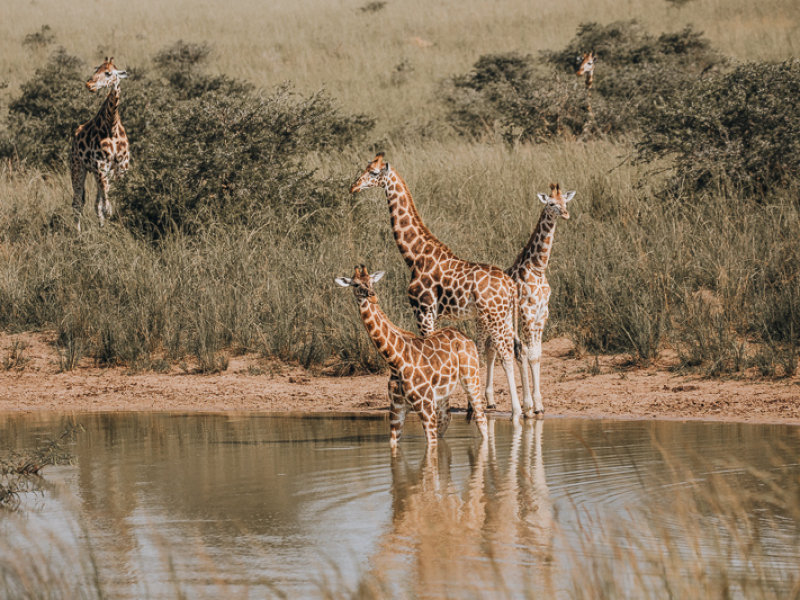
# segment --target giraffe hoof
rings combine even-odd
[[[486,407],[485,412],[493,411],[491,412],[493,412],[497,410],[497,405],[495,404],[488,404]]]

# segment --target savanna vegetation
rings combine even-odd
[[[716,376],[754,368],[766,377],[796,374],[800,307],[799,94],[800,8],[787,0],[716,2],[595,2],[590,8],[575,2],[535,5],[509,0],[488,7],[461,3],[378,2],[322,3],[316,0],[199,8],[186,2],[108,8],[99,25],[89,4],[66,8],[48,0],[0,18],[0,104],[0,327],[7,331],[56,329],[61,369],[71,369],[85,356],[100,364],[159,370],[188,361],[202,373],[223,370],[231,353],[252,352],[338,373],[381,369],[350,299],[331,283],[358,263],[389,271],[380,298],[387,313],[402,326],[414,328],[404,293],[408,273],[395,248],[381,191],[348,196],[347,184],[380,149],[408,182],[423,218],[434,233],[464,258],[509,266],[529,236],[541,209],[535,195],[553,181],[578,192],[568,222],[559,223],[549,275],[553,291],[547,336],[569,336],[581,353],[619,352],[645,364],[674,349],[680,366]],[[73,229],[67,158],[69,134],[101,105],[83,86],[98,58],[107,55],[130,74],[122,86],[122,117],[131,142],[133,168],[110,192],[118,216],[104,229],[92,225],[80,238]],[[587,49],[599,55],[591,97],[574,73],[577,54]]]

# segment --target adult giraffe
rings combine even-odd
[[[350,188],[351,194],[369,188],[382,187],[386,192],[394,237],[400,252],[411,271],[411,279],[407,292],[420,332],[424,336],[431,336],[440,318],[458,321],[477,318],[479,349],[492,348],[492,358],[499,353],[508,383],[512,407],[512,418],[517,418],[524,412],[527,417],[532,414],[532,405],[520,406],[514,374],[514,358],[519,350],[519,341],[516,334],[518,308],[516,286],[513,280],[496,266],[470,262],[461,259],[431,233],[418,214],[409,189],[401,177],[384,159],[384,154],[379,152]],[[487,362],[486,403],[488,408],[494,408],[493,382],[491,378],[493,363]]]
[[[105,217],[110,217],[113,211],[108,195],[111,180],[115,175],[120,176],[127,171],[130,161],[128,140],[120,119],[118,110],[120,99],[120,80],[128,76],[126,72],[115,68],[112,57],[105,59],[86,83],[87,88],[93,92],[103,88],[110,87],[107,97],[96,116],[89,121],[78,127],[72,139],[70,159],[73,194],[73,208],[77,229],[81,232],[81,215],[85,199],[85,180],[87,172],[94,173],[97,183],[96,209],[100,225],[104,225]]]
[[[531,403],[531,387],[528,377],[528,367],[530,367],[533,386],[533,395],[532,399],[535,414],[544,414],[544,409],[540,387],[540,369],[542,333],[549,314],[548,306],[551,289],[546,278],[546,270],[552,248],[556,223],[558,218],[569,219],[567,204],[574,196],[576,192],[572,191],[562,195],[559,184],[550,184],[551,192],[549,196],[542,193],[538,194],[540,201],[544,204],[537,224],[527,244],[514,263],[506,272],[518,285],[521,326],[522,357],[521,366],[521,374],[524,403]]]

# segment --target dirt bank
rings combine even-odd
[[[59,372],[58,355],[48,334],[0,335],[0,411],[117,411],[128,410],[193,411],[381,411],[387,409],[386,375],[346,377],[314,376],[300,368],[266,361],[256,356],[231,357],[227,371],[214,375],[193,374],[191,365],[175,366],[165,373],[148,372],[132,373],[125,367],[99,368],[86,358],[70,372]],[[754,374],[733,379],[711,380],[692,375],[679,375],[671,371],[669,357],[649,368],[629,367],[624,357],[600,357],[596,365],[594,357],[574,357],[570,341],[561,339],[545,343],[542,370],[547,415],[649,419],[708,419],[753,422],[776,422],[800,424],[800,378],[774,380],[761,379]],[[510,411],[510,402],[502,370],[496,370],[498,410]],[[466,407],[466,396],[460,391],[451,399],[454,407]],[[19,363],[14,364],[11,350],[15,341],[21,349]]]

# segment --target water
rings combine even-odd
[[[436,453],[427,453],[419,423],[410,420],[397,456],[393,458],[388,445],[388,421],[378,418],[273,416],[260,414],[114,414],[82,414],[73,418],[85,428],[74,445],[75,466],[47,467],[37,495],[27,495],[22,512],[0,516],[0,556],[5,561],[34,562],[40,555],[60,579],[95,581],[111,596],[173,598],[182,590],[190,597],[312,597],[324,590],[355,589],[361,579],[379,578],[390,597],[478,597],[501,588],[509,598],[523,595],[568,596],[587,568],[607,564],[624,587],[639,586],[630,570],[657,578],[660,566],[647,561],[650,552],[663,553],[664,545],[701,571],[716,568],[746,578],[760,560],[767,586],[783,591],[800,561],[797,516],[790,506],[768,501],[775,489],[797,493],[799,428],[771,425],[550,419],[520,425],[493,419],[491,441],[485,444],[458,414]],[[0,415],[0,445],[19,451],[56,435],[69,418],[62,415]],[[756,528],[731,521],[717,494],[751,516]],[[743,537],[758,535],[760,555],[733,552]],[[689,519],[681,508],[688,504],[695,511]]]

